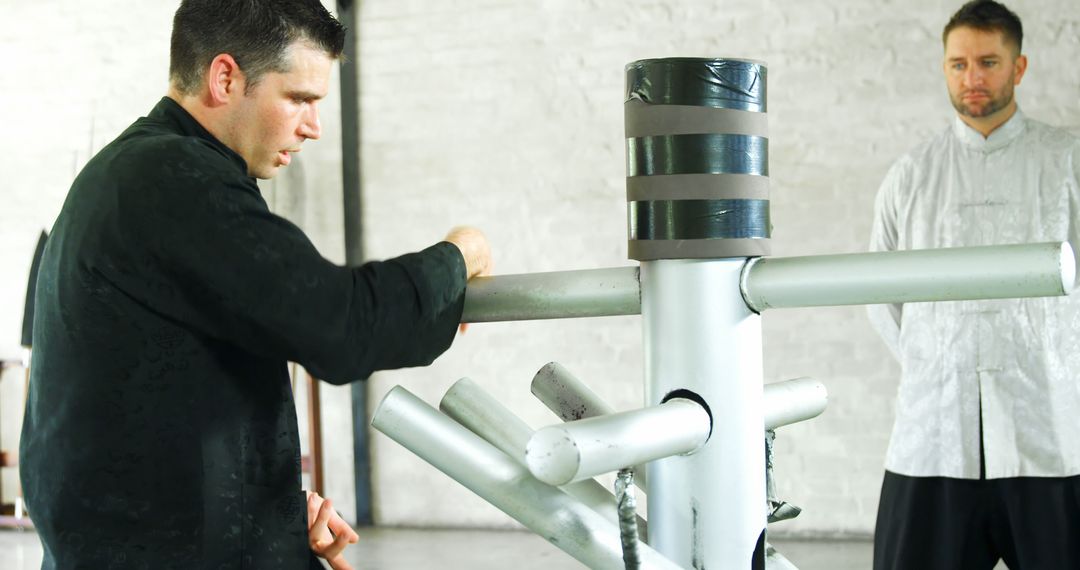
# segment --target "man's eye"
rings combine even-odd
[[[984,67],[993,67],[997,65],[999,63],[995,60],[988,60],[983,62]]]
[[[952,67],[952,69],[959,71],[963,71],[966,67],[966,64],[962,63],[954,63]]]

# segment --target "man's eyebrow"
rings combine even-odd
[[[986,54],[974,56],[974,59],[982,60],[993,59],[1002,59],[1002,56],[999,54],[990,53],[992,54]],[[969,58],[966,56],[954,56],[946,58],[948,62],[965,61]]]
[[[324,95],[318,94],[314,92],[303,90],[292,90],[288,92],[288,96],[292,98],[302,99],[307,100],[320,100],[324,98]]]

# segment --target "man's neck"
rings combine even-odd
[[[976,118],[967,116],[962,114],[958,114],[959,118],[970,127],[982,134],[984,138],[988,138],[994,131],[1013,117],[1017,110],[1017,105],[1014,99],[1004,108],[989,116]]]
[[[202,94],[183,94],[171,86],[166,95],[183,108],[204,128],[220,141],[228,146],[226,139],[227,134],[221,126],[221,118],[217,110],[207,104],[200,98]]]

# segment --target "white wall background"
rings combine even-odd
[[[370,257],[387,257],[426,246],[456,223],[485,228],[495,246],[498,274],[626,265],[622,113],[624,64],[645,57],[694,56],[755,58],[768,62],[774,255],[795,255],[861,251],[868,237],[873,195],[891,160],[945,125],[951,114],[940,73],[940,29],[959,3],[930,0],[721,0],[713,2],[678,0],[503,2],[489,0],[369,0],[361,3],[359,34],[366,245]],[[6,56],[0,79],[0,121],[6,141],[0,160],[5,183],[0,204],[0,357],[16,357],[26,275],[37,232],[52,225],[73,176],[89,157],[156,102],[166,89],[168,38],[174,2],[40,0],[30,3],[0,0],[0,49]],[[799,519],[772,527],[775,534],[866,535],[872,530],[898,368],[868,326],[861,307],[773,311],[765,315],[766,382],[810,374],[830,387],[830,407],[821,418],[781,430],[776,448],[780,495],[806,509]],[[456,378],[469,375],[537,428],[555,419],[527,393],[532,374],[547,361],[559,360],[619,409],[635,407],[642,401],[640,326],[636,316],[590,320],[476,325],[430,368],[377,374],[370,384],[375,401],[393,384],[402,384],[434,405]],[[1030,116],[1080,131],[1080,8],[1074,0],[1019,0],[1009,3],[1025,21],[1030,68],[1018,96]],[[374,437],[376,519],[380,524],[504,527],[515,523],[377,432]],[[329,259],[343,260],[336,91],[323,109],[324,141],[311,144],[281,179],[265,186],[268,202],[305,228]],[[324,396],[329,495],[351,516],[353,496],[348,388]],[[21,370],[11,368],[0,383],[0,447],[14,448],[21,406]],[[6,474],[1,492],[10,497],[11,474]]]

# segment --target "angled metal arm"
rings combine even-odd
[[[764,385],[764,404],[765,430],[773,430],[782,426],[811,419],[823,413],[828,403],[828,392],[823,383],[808,377],[793,379]]]
[[[372,426],[397,442],[590,568],[622,568],[622,548],[617,527],[587,506],[557,488],[546,485],[531,476],[524,467],[467,429],[433,408],[400,386],[395,386],[384,398],[373,415]],[[646,544],[638,544],[643,568],[678,570],[678,566]]]
[[[527,424],[469,378],[461,378],[447,391],[439,405],[441,411],[524,466],[527,443],[534,432]],[[563,490],[608,519],[613,525],[619,522],[615,499],[612,493],[596,480],[588,479],[565,485]],[[644,536],[645,520],[639,517],[638,524]]]
[[[681,398],[674,398],[659,405],[642,409],[583,419],[543,428],[534,433],[526,446],[526,461],[532,474],[540,480],[553,485],[562,485],[661,458],[692,452],[704,445],[710,434],[712,423],[708,412],[697,402]]]

